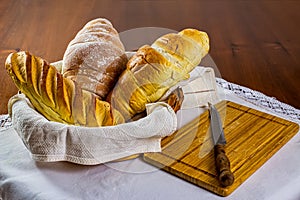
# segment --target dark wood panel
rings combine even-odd
[[[274,97],[297,108],[300,107],[300,95],[299,91],[300,81],[298,77],[300,73],[300,27],[299,1],[239,1],[235,0],[221,1],[198,1],[194,0],[180,1],[171,0],[153,1],[123,0],[108,1],[92,0],[88,1],[64,0],[34,0],[30,1],[16,0],[1,0],[0,7],[0,61],[1,65],[0,70],[0,97],[1,101],[0,108],[0,113],[7,113],[7,101],[17,90],[5,71],[4,63],[8,53],[19,49],[27,50],[52,62],[61,59],[68,43],[86,22],[96,17],[106,17],[111,21],[119,32],[141,27],[161,27],[178,31],[187,27],[193,27],[206,31],[210,35],[211,43],[210,55],[214,62],[209,64],[215,64],[220,72],[221,77],[229,81],[257,90]]]

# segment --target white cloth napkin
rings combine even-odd
[[[212,68],[206,67],[197,67],[190,73],[191,77],[188,81],[188,84],[184,83],[182,83],[181,82],[184,95],[184,100],[182,104],[181,109],[189,109],[191,108],[207,106],[207,102],[213,103],[214,104],[218,102],[219,101],[219,97],[217,92],[217,88],[216,84],[214,71]]]
[[[49,121],[40,114],[31,108],[30,104],[24,94],[17,94],[9,101],[13,102],[12,109],[12,120],[14,128],[31,154],[32,158],[37,161],[44,161],[48,162],[55,161],[67,161],[80,164],[89,165],[93,165],[111,161],[139,153],[148,152],[156,152],[161,151],[160,141],[162,137],[169,135],[175,131],[177,127],[177,121],[175,113],[169,105],[161,102],[147,105],[147,112],[148,116],[135,122],[127,123],[114,126],[98,127],[93,128],[68,125],[60,123]]]
[[[207,67],[197,66],[190,74],[190,78],[186,80],[180,82],[176,85],[169,89],[167,93],[160,99],[162,100],[166,99],[171,92],[178,87],[181,87],[183,91],[184,97],[183,104],[182,102],[181,108],[182,110],[187,109],[189,109],[199,107],[203,107],[207,106],[208,101],[209,102],[214,104],[221,100],[220,99],[218,95],[216,83],[216,80],[213,68]]]

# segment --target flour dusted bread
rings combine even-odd
[[[40,57],[34,56],[27,52],[23,51],[16,53],[12,53],[7,57],[5,65],[8,73],[20,91],[25,94],[35,108],[49,120],[68,124],[72,124],[84,126],[99,126],[112,125],[116,123],[116,120],[122,119],[117,116],[113,116],[111,112],[111,108],[109,103],[101,100],[98,96],[91,92],[84,90],[75,82],[68,78],[63,77],[56,69],[56,68]]]
[[[136,114],[144,111],[146,103],[156,102],[162,97],[169,88],[175,85],[180,81],[189,78],[189,73],[199,64],[201,60],[209,51],[209,39],[207,33],[193,29],[185,29],[177,34],[173,33],[165,35],[157,39],[151,46],[147,45],[142,46],[130,60],[128,61],[126,70],[121,75],[115,87],[108,97],[108,100],[111,104],[113,110],[121,113],[126,121],[130,120]]]
[[[105,99],[107,95],[112,89],[120,75],[126,67],[127,59],[124,47],[119,37],[118,33],[109,21],[103,18],[99,18],[88,22],[77,34],[73,40],[69,44],[63,57],[63,65],[62,70],[63,76],[71,79],[75,81],[85,90],[89,91],[98,95],[101,99]]]

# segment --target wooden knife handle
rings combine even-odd
[[[228,158],[225,153],[224,146],[225,145],[217,144],[219,145],[215,145],[214,150],[215,159],[216,167],[218,173],[218,177],[220,184],[224,187],[226,187],[232,185],[234,181],[234,176],[230,168],[230,162]]]

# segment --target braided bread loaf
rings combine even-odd
[[[107,95],[111,90],[115,84],[119,76],[126,67],[127,59],[124,47],[119,37],[118,33],[107,19],[99,18],[88,22],[77,34],[73,40],[69,44],[63,57],[63,64],[62,71],[63,75],[75,81],[85,90],[90,91],[98,95],[103,99],[105,99]]]
[[[169,88],[175,85],[180,81],[189,78],[189,74],[200,62],[203,57],[208,53],[209,47],[209,39],[207,33],[192,29],[185,29],[177,34],[173,33],[165,35],[156,40],[151,46],[147,45],[142,46],[132,58],[128,61],[126,70],[121,75],[117,83],[112,91],[108,96],[107,101],[110,102],[114,112],[119,111],[126,121],[132,119],[134,115],[144,111],[147,103],[155,102],[161,98]]]
[[[109,103],[101,100],[98,96],[91,92],[84,90],[75,82],[68,78],[64,78],[56,69],[55,67],[50,65],[44,60],[42,58],[31,55],[27,52],[22,51],[17,53],[12,53],[7,57],[5,66],[9,75],[10,75],[18,89],[27,96],[35,108],[49,120],[68,124],[72,124],[86,126],[98,126],[113,125],[118,119],[123,120],[117,116],[113,116],[111,112],[111,108]]]

